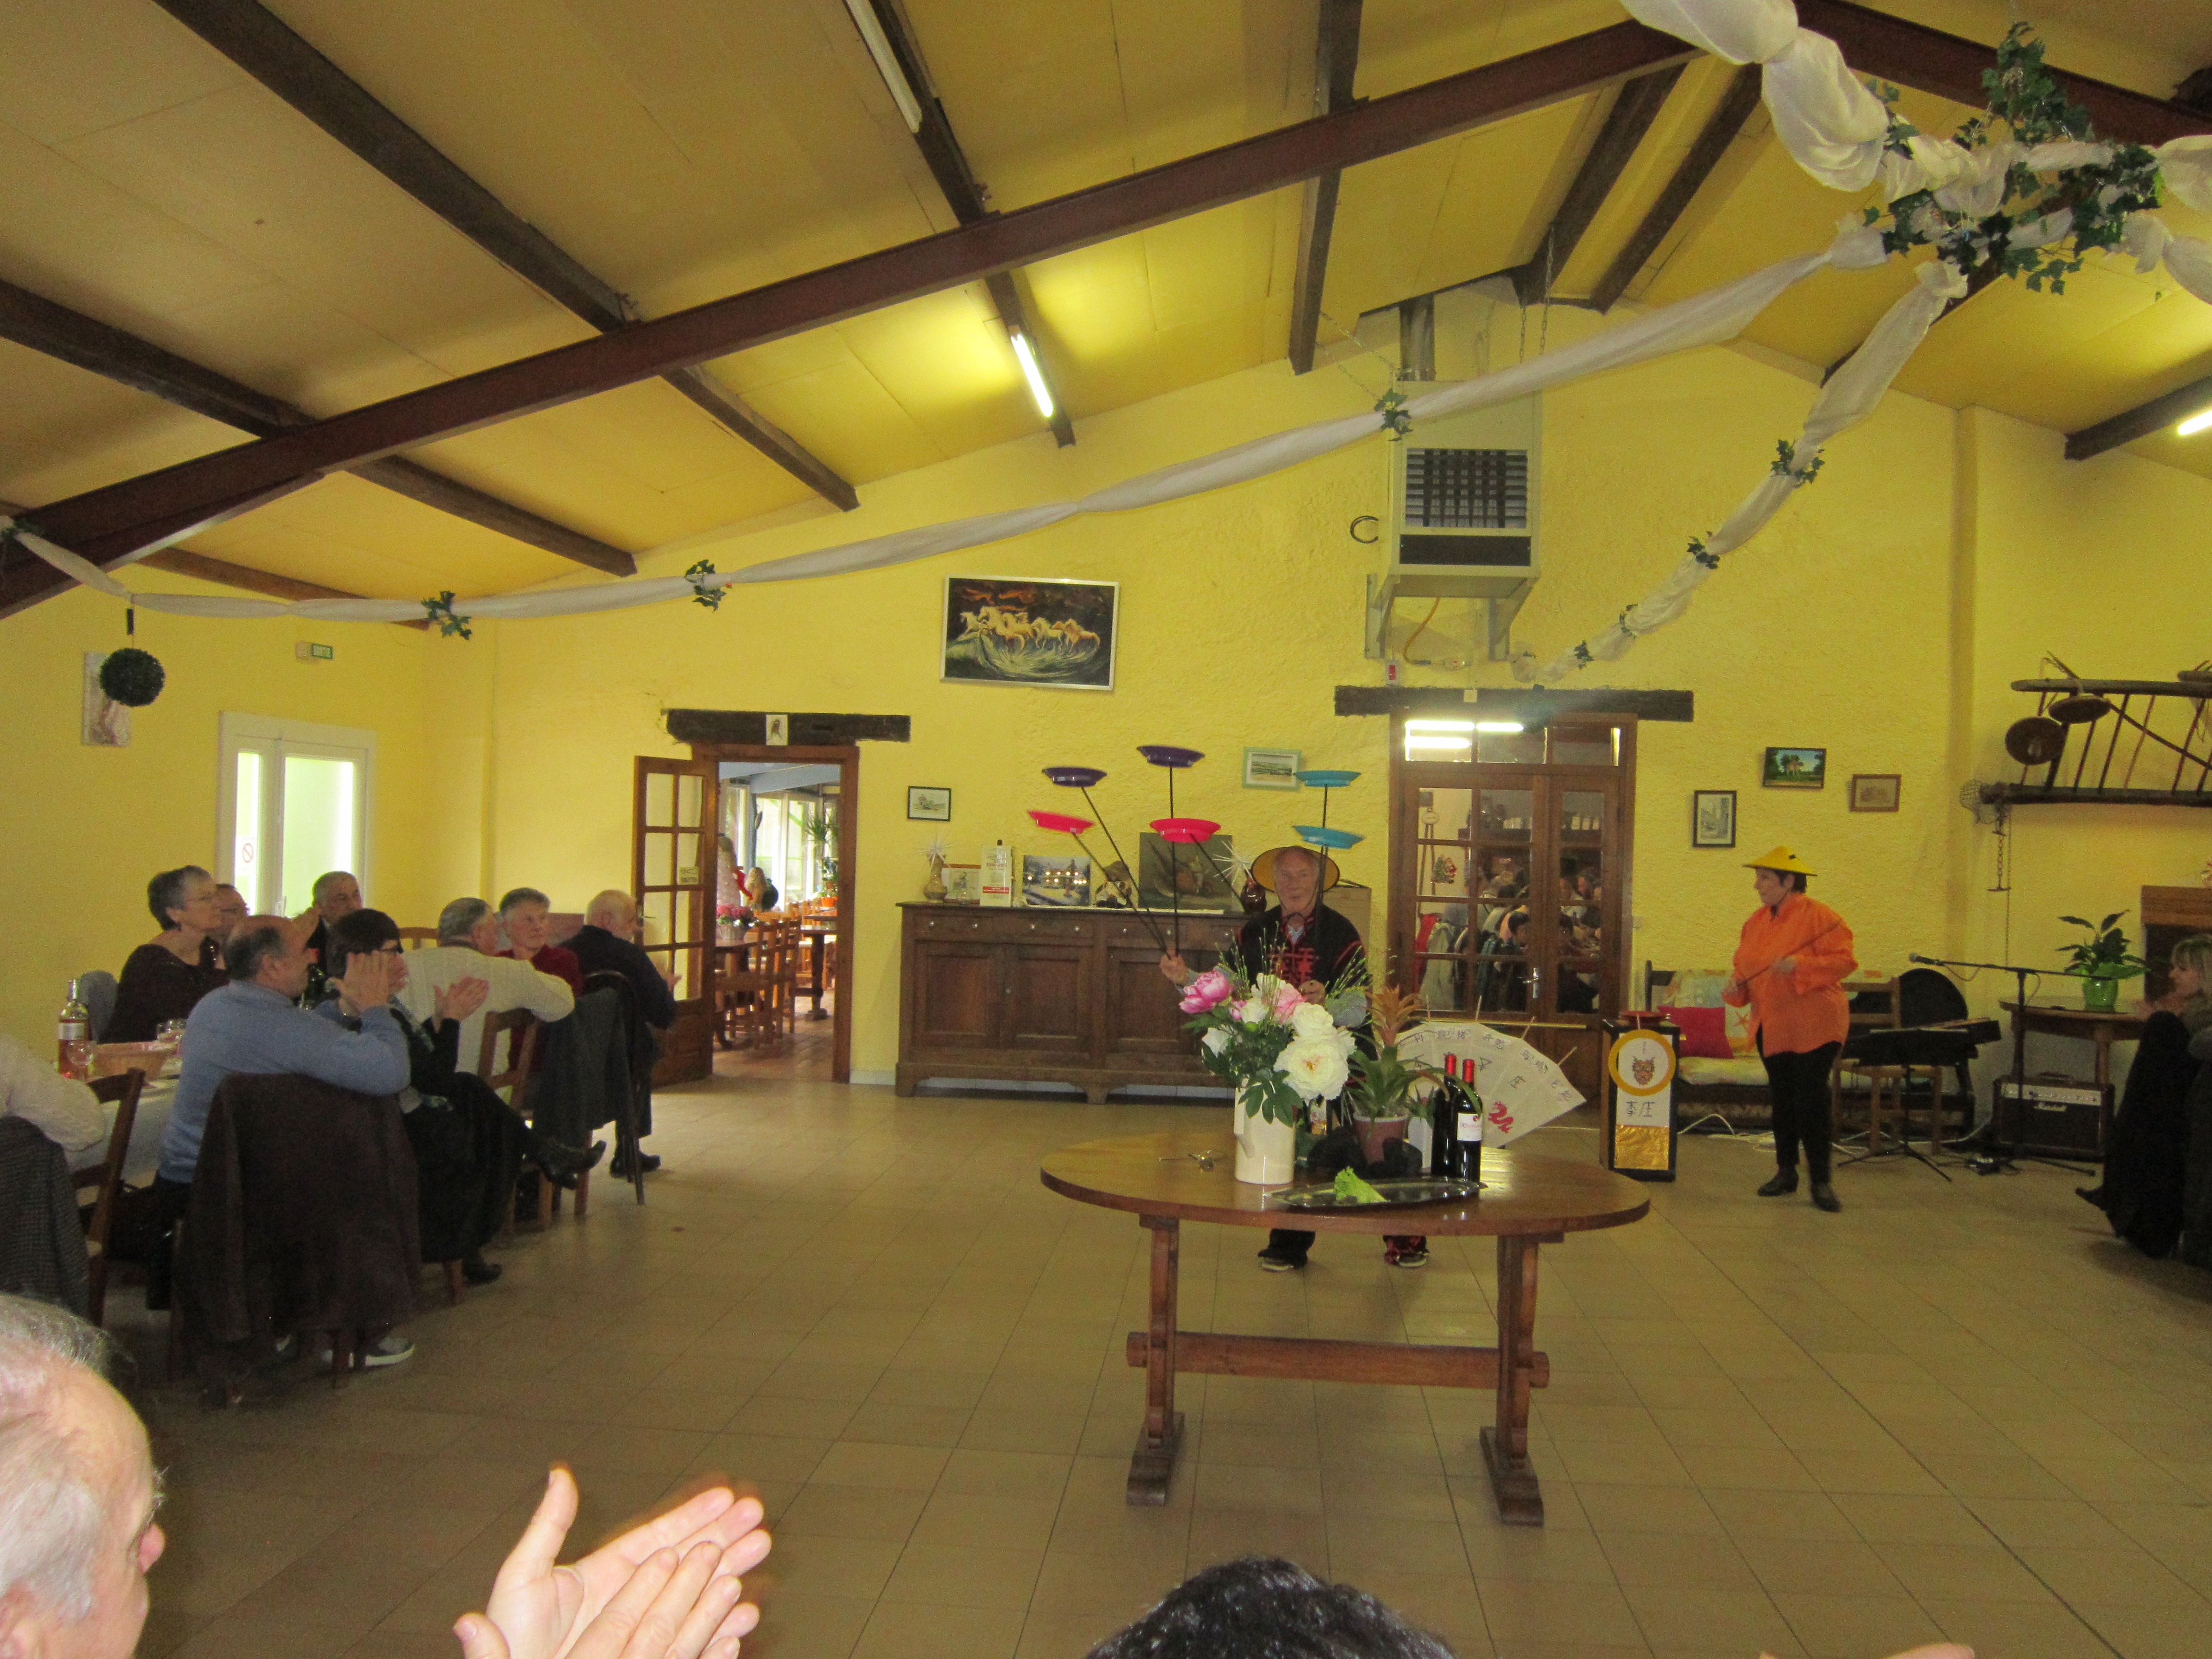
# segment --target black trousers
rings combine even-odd
[[[1811,1051],[1761,1054],[1769,1081],[1777,1161],[1782,1170],[1795,1170],[1802,1140],[1811,1180],[1824,1183],[1831,1179],[1832,1129],[1830,1116],[1829,1074],[1841,1045],[1832,1042]]]

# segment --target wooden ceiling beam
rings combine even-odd
[[[921,114],[921,125],[913,131],[917,148],[957,220],[964,226],[990,217],[987,189],[975,177],[936,93],[918,46],[893,0],[866,0]],[[1042,339],[1029,320],[1013,268],[991,273],[982,280],[1011,341],[1018,334],[1027,341],[1053,408],[1048,422],[1060,447],[1075,443],[1072,422],[1047,361]]]
[[[307,411],[24,289],[0,279],[0,336],[260,438],[314,423]],[[614,575],[635,574],[635,561],[628,552],[396,455],[354,468],[358,475],[442,512]]]
[[[1537,243],[1537,252],[1528,262],[1509,271],[1519,302],[1525,307],[1545,300],[1679,81],[1683,67],[1675,65],[1631,81],[1621,88],[1549,227]]]
[[[2212,376],[2205,376],[2067,436],[2064,453],[2069,460],[2083,460],[2124,446],[2212,407]]]
[[[1735,72],[1718,105],[1651,206],[1593,289],[1589,304],[1599,312],[1608,311],[1659,248],[1761,102],[1761,72],[1757,65],[1744,65]]]
[[[624,329],[635,319],[626,298],[507,206],[257,0],[156,0],[166,11],[426,207],[551,298],[603,333]],[[696,364],[670,371],[665,377],[713,418],[844,511],[857,507],[857,494],[848,483]]]
[[[40,533],[101,563],[249,509],[253,501],[321,474],[607,390],[1220,206],[1576,97],[1689,58],[1692,50],[1678,39],[1629,21],[901,246],[396,397],[305,427],[46,506],[35,514]]]
[[[1303,374],[1313,369],[1322,314],[1322,303],[1341,176],[1339,170],[1307,179],[1304,185],[1299,240],[1288,337],[1288,355],[1294,374]],[[1364,0],[1320,0],[1312,113],[1323,116],[1351,106],[1353,102]]]

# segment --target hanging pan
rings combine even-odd
[[[2021,718],[2012,724],[2006,732],[2004,743],[2008,756],[2024,766],[2044,765],[2057,760],[2065,747],[2065,728],[2058,720],[2044,714]]]
[[[2060,698],[2051,704],[2045,712],[2050,718],[2064,726],[2090,724],[2112,712],[2112,704],[2103,696],[2077,692]]]

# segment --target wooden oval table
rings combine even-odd
[[[1115,1137],[1073,1145],[1048,1155],[1040,1170],[1044,1186],[1074,1200],[1133,1212],[1152,1237],[1149,1329],[1128,1335],[1127,1363],[1148,1370],[1146,1413],[1127,1478],[1130,1504],[1165,1504],[1184,1424],[1174,1404],[1176,1372],[1496,1389],[1496,1427],[1482,1430],[1481,1446],[1502,1520],[1512,1524],[1543,1524],[1541,1491],[1527,1453],[1530,1390],[1548,1382],[1548,1358],[1533,1347],[1540,1246],[1572,1232],[1624,1225],[1647,1214],[1650,1201],[1638,1184],[1599,1167],[1501,1148],[1486,1151],[1481,1169],[1485,1188],[1474,1201],[1368,1212],[1311,1213],[1279,1207],[1279,1196],[1292,1188],[1240,1184],[1233,1176],[1234,1143],[1224,1128]],[[1254,1228],[1286,1225],[1324,1233],[1495,1236],[1498,1248],[1497,1347],[1485,1348],[1243,1335],[1177,1329],[1179,1224],[1186,1220]]]

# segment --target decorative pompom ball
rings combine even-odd
[[[102,690],[116,703],[132,708],[147,706],[155,700],[164,687],[166,674],[161,664],[149,653],[134,647],[126,647],[110,653],[100,666],[99,679]]]

